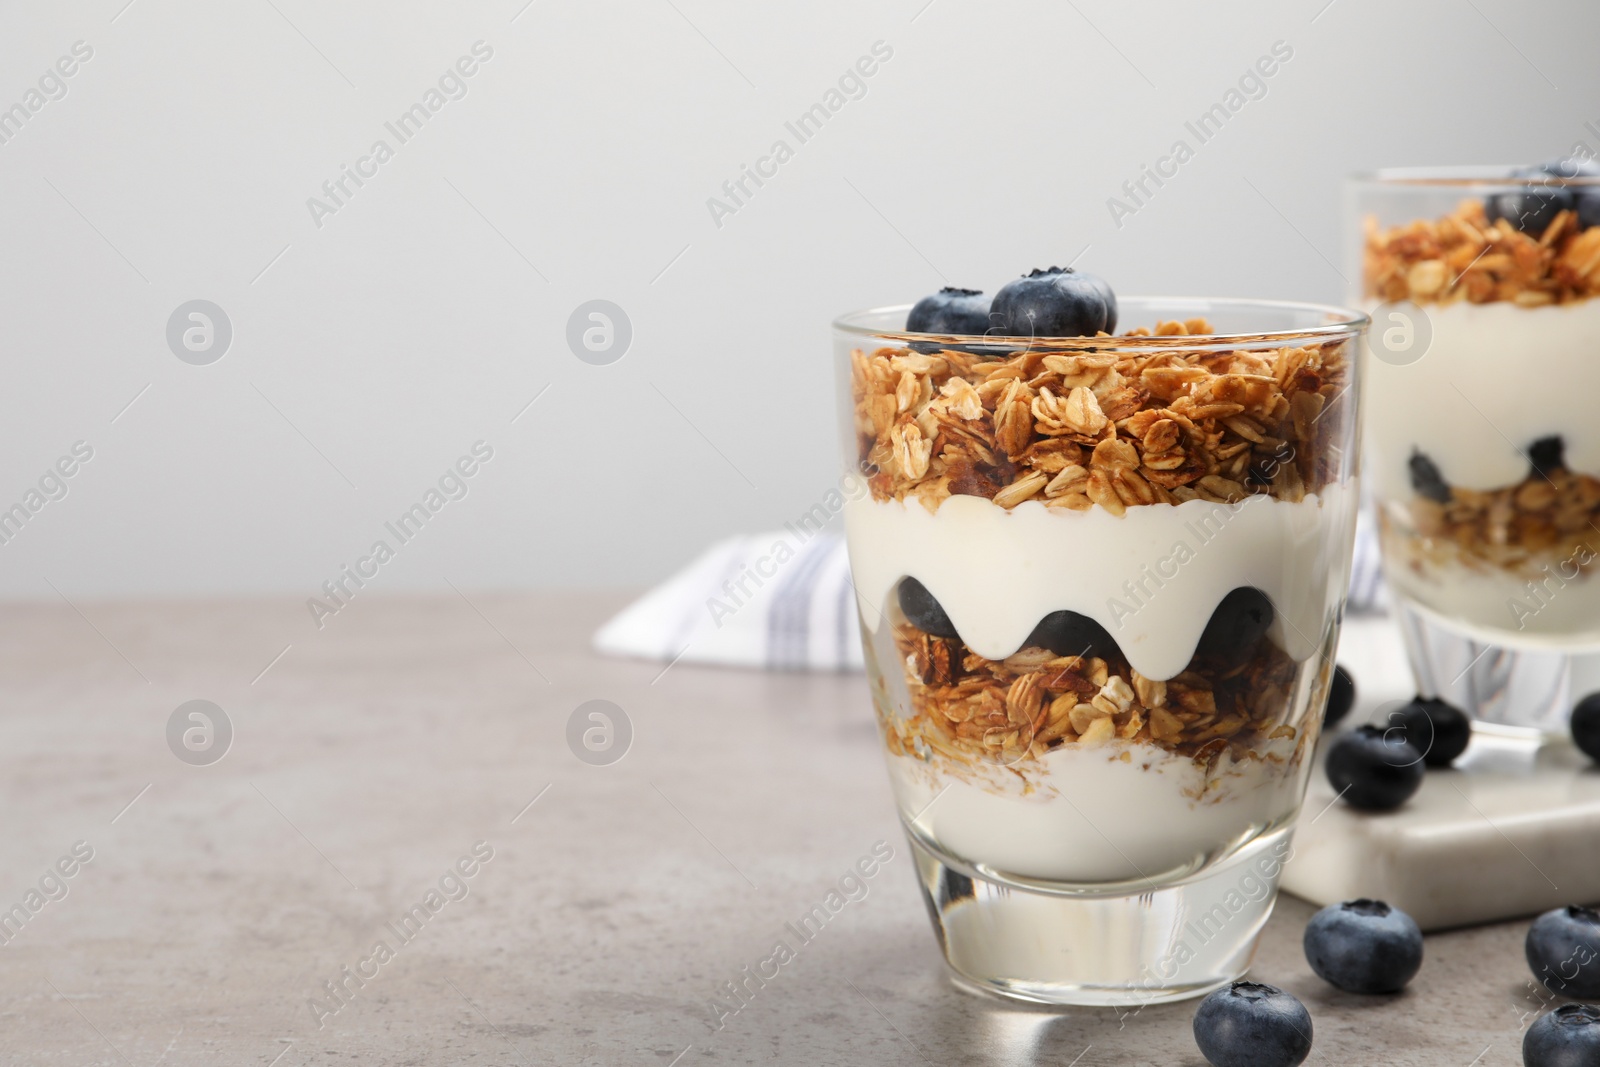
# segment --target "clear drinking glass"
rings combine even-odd
[[[870,684],[895,796],[938,936],[950,966],[970,984],[1018,998],[1047,1003],[1138,1005],[1199,995],[1243,974],[1273,902],[1320,725],[1347,580],[1356,506],[1357,358],[1366,316],[1334,307],[1252,301],[1122,298],[1122,320],[1143,335],[1032,340],[904,334],[905,307],[848,314],[834,324],[846,478],[866,481],[844,507]]]
[[[1367,465],[1384,559],[1420,691],[1458,704],[1482,722],[1563,732],[1573,699],[1600,684],[1600,579],[1592,577],[1600,540],[1600,428],[1590,411],[1600,380],[1600,235],[1600,189],[1600,182],[1573,165],[1548,174],[1514,178],[1509,167],[1387,171],[1351,180],[1346,214],[1356,302],[1373,313],[1372,358],[1365,381]]]

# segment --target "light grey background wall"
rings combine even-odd
[[[1221,3],[1010,0],[833,0],[753,4],[719,0],[497,0],[449,4],[291,0],[78,0],[0,6],[0,108],[24,107],[0,118],[0,361],[0,509],[21,501],[80,440],[94,453],[0,550],[0,597],[273,592],[309,596],[359,558],[479,440],[494,454],[372,581],[380,589],[645,583],[663,575],[718,535],[779,526],[824,493],[835,469],[828,319],[844,309],[911,300],[946,283],[992,287],[1029,268],[1077,259],[1122,291],[1341,299],[1338,181],[1349,170],[1392,164],[1531,161],[1600,142],[1600,10],[1592,4],[1478,0],[1283,0]],[[632,324],[630,348],[611,366],[580,362],[565,337],[574,308],[596,298],[618,304]],[[227,353],[205,366],[183,362],[168,346],[168,317],[192,299],[214,301],[232,325]],[[1185,130],[1278,43],[1293,52],[1206,144]],[[889,55],[805,144],[786,129],[878,43]],[[1183,138],[1195,153],[1134,212],[1115,220],[1107,201]],[[794,153],[731,214],[709,211],[707,201],[782,138]],[[438,107],[405,143],[385,127],[418,102]],[[370,175],[333,200],[322,187],[358,165]],[[362,163],[380,139],[393,158]]]

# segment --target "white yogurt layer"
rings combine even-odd
[[[1316,653],[1330,614],[1347,583],[1347,545],[1357,494],[1352,487],[1334,485],[1294,503],[1260,495],[1233,506],[1202,501],[1133,507],[1120,517],[1099,508],[1078,512],[1028,501],[1008,511],[979,496],[951,496],[932,514],[917,500],[880,502],[867,497],[847,503],[844,510],[851,563],[863,617],[874,632],[884,625],[883,614],[901,578],[911,575],[923,583],[946,610],[965,644],[977,654],[996,661],[1016,652],[1041,618],[1056,610],[1072,610],[1095,619],[1113,636],[1133,669],[1152,679],[1169,679],[1185,669],[1217,604],[1234,588],[1252,585],[1268,595],[1278,612],[1271,638],[1298,662]]]
[[[977,782],[945,773],[912,757],[890,757],[891,776],[901,811],[920,814],[913,821],[919,832],[954,856],[1001,873],[1027,878],[1072,882],[1113,882],[1161,875],[1237,845],[1290,815],[1299,803],[1299,778],[1290,762],[1297,742],[1287,737],[1256,746],[1261,759],[1234,762],[1227,754],[1209,771],[1189,758],[1144,743],[1066,744],[1044,755],[1042,772],[1028,777],[1041,784],[1026,794],[1020,778],[1001,768]]]
[[[1567,467],[1576,472],[1600,475],[1600,421],[1594,417],[1593,398],[1600,393],[1600,299],[1528,309],[1506,301],[1477,305],[1464,302],[1425,308],[1433,336],[1425,356],[1407,366],[1395,366],[1373,357],[1365,365],[1364,419],[1371,448],[1367,468],[1381,497],[1408,499],[1412,494],[1407,464],[1414,448],[1428,455],[1450,485],[1485,491],[1517,484],[1530,473],[1526,447],[1539,438],[1560,434],[1565,439]],[[1374,321],[1373,334],[1380,334],[1392,324]]]
[[[1412,545],[1385,538],[1384,550],[1391,561],[1385,572],[1397,594],[1442,617],[1451,626],[1471,632],[1488,643],[1593,649],[1600,636],[1600,581],[1588,572],[1576,578],[1564,578],[1558,560],[1531,590],[1528,578],[1482,565],[1471,567],[1455,562],[1442,562],[1417,556]]]

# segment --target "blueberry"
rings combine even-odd
[[[1578,748],[1593,760],[1600,763],[1600,691],[1586,696],[1577,703],[1572,712],[1570,722],[1570,728],[1573,739]]]
[[[1116,296],[1108,282],[1096,275],[1086,274],[1080,276],[1092,280],[1098,287],[1104,300],[1107,310],[1106,324],[1101,328],[1107,333],[1114,333],[1119,316],[1119,309]]]
[[[1600,1062],[1600,1008],[1585,1004],[1568,1004],[1542,1016],[1529,1027],[1523,1042],[1522,1051],[1524,1067],[1591,1067]]]
[[[1313,1022],[1304,1005],[1293,995],[1266,984],[1241,981],[1209,994],[1201,1003],[1193,1019],[1193,1035],[1202,1054],[1215,1067],[1296,1067],[1305,1060],[1312,1046]]]
[[[1344,718],[1355,704],[1356,691],[1352,676],[1341,666],[1336,665],[1332,677],[1323,722],[1325,727],[1332,727]]]
[[[1398,992],[1417,974],[1423,960],[1423,939],[1419,926],[1405,913],[1381,901],[1362,899],[1326,906],[1310,920],[1303,936],[1303,949],[1314,973],[1339,989],[1350,993],[1377,994]]]
[[[1586,229],[1600,224],[1600,186],[1591,186],[1578,189],[1575,193],[1577,205],[1576,209],[1580,228]]]
[[[1427,767],[1449,767],[1465,750],[1471,738],[1471,722],[1464,712],[1440,699],[1418,697],[1390,714],[1389,727],[1398,727],[1407,741],[1420,752]]]
[[[953,335],[984,335],[990,328],[990,301],[978,290],[944,287],[937,293],[923,298],[916,303],[908,315],[905,328],[907,332],[931,333]]]
[[[1549,175],[1560,178],[1573,179],[1600,178],[1600,162],[1589,159],[1568,158],[1561,160],[1551,161],[1540,165],[1539,169]]]
[[[1565,467],[1564,452],[1564,439],[1558,435],[1539,438],[1529,446],[1528,453],[1533,473],[1542,476],[1546,476],[1555,471]]]
[[[1573,190],[1549,180],[1554,176],[1545,166],[1521,167],[1512,171],[1511,179],[1528,179],[1527,183],[1517,189],[1498,192],[1488,195],[1485,204],[1486,215],[1490,221],[1505,219],[1516,229],[1533,236],[1539,236],[1560,211],[1573,209],[1576,205]]]
[[[1587,907],[1568,906],[1549,911],[1539,916],[1530,927],[1525,942],[1525,954],[1533,975],[1556,994],[1574,998],[1600,998],[1600,913]]]
[[[1329,781],[1348,803],[1359,810],[1386,811],[1399,807],[1417,791],[1425,775],[1422,754],[1397,731],[1389,731],[1374,725],[1364,725],[1338,737],[1329,750],[1325,768]]]
[[[1451,492],[1438,468],[1431,459],[1415,449],[1409,461],[1410,480],[1414,490],[1418,495],[1441,504],[1448,504],[1451,499]]]
[[[1576,185],[1571,187],[1580,230],[1600,224],[1600,185]],[[1544,164],[1542,169],[1547,173],[1560,178],[1593,180],[1600,179],[1600,162],[1593,160],[1568,159]]]
[[[1197,654],[1237,661],[1245,657],[1255,648],[1272,624],[1275,614],[1272,603],[1264,593],[1252,587],[1239,587],[1228,593],[1214,611],[1200,639]]]
[[[934,636],[956,639],[959,635],[949,617],[937,600],[919,580],[907,576],[899,583],[898,598],[901,610],[911,624],[920,630]]]
[[[1097,621],[1078,613],[1064,610],[1050,613],[1041,620],[1025,642],[1025,646],[1030,646],[1047,648],[1059,656],[1091,656],[1105,658],[1116,653],[1118,649],[1114,639]]]
[[[1093,336],[1100,332],[1114,333],[1117,319],[1116,298],[1107,283],[1095,276],[1077,272],[1071,268],[1052,267],[1047,270],[1036,270],[1003,286],[995,295],[991,309],[997,333],[1026,337],[1056,337]]]

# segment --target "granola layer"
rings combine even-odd
[[[1390,516],[1380,513],[1386,538],[1403,540],[1406,560],[1411,566],[1458,564],[1477,570],[1498,569],[1536,582],[1549,576],[1543,570],[1551,564],[1571,561],[1569,569],[1587,574],[1594,569],[1595,545],[1600,545],[1600,479],[1560,468],[1541,473],[1535,472],[1516,485],[1485,491],[1445,486],[1442,501],[1418,495],[1407,504],[1411,530],[1398,529]]]
[[[1506,219],[1489,223],[1481,200],[1463,200],[1454,212],[1437,220],[1417,220],[1385,230],[1370,216],[1366,222],[1364,273],[1367,297],[1384,301],[1410,300],[1419,304],[1447,304],[1463,300],[1473,303],[1507,301],[1528,307],[1572,302],[1600,295],[1600,226],[1579,231],[1574,211],[1563,209],[1537,238],[1517,231]]]
[[[1209,663],[1197,657],[1184,672],[1164,682],[1143,677],[1119,659],[1057,655],[1046,648],[1027,647],[999,662],[974,655],[958,639],[934,637],[904,622],[893,630],[910,693],[911,715],[886,721],[886,741],[892,754],[920,754],[929,749],[957,765],[998,764],[1017,769],[1064,745],[1093,745],[1117,739],[1146,743],[1206,763],[1230,751],[1236,760],[1252,757],[1252,749],[1269,740],[1297,737],[1297,728],[1287,722],[1297,663],[1269,640],[1262,640],[1250,658],[1238,664]]]
[[[852,351],[852,385],[860,461],[876,500],[916,498],[932,512],[950,495],[980,495],[1007,509],[1034,498],[1050,507],[1084,511],[1097,506],[1120,515],[1129,507],[1179,503],[1195,499],[1233,503],[1256,493],[1296,502],[1337,478],[1338,452],[1319,436],[1333,434],[1337,419],[1320,420],[1346,387],[1348,365],[1345,341],[1265,351],[1153,350],[1136,354],[1115,351],[1115,339],[1107,337],[1109,351],[1067,355],[1034,349],[1001,358],[957,350],[922,352],[893,347]],[[1205,320],[1158,324],[1156,336],[1209,335]]]

